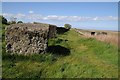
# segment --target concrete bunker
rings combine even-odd
[[[107,35],[107,32],[100,32],[102,33],[100,34]]]
[[[107,32],[98,32],[97,35],[107,35]]]
[[[97,33],[95,32],[91,32],[91,35],[95,35]]]
[[[6,27],[5,39],[6,43],[6,52],[13,54],[15,53],[20,54],[26,54],[24,55],[31,54],[36,54],[45,53],[48,45],[48,39],[51,38],[55,37],[56,31],[56,27],[58,26],[47,24],[40,23],[38,24],[26,23],[22,23],[20,24],[13,24]]]

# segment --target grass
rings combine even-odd
[[[75,32],[75,31],[71,29],[71,30],[63,34],[61,34],[57,35],[57,38],[51,39],[49,41],[49,49],[47,54],[43,54],[27,56],[19,55],[10,55],[6,53],[3,53],[3,58],[2,66],[3,70],[2,74],[3,78],[117,78],[118,76],[118,47],[114,45],[109,44],[104,42],[98,41],[95,39],[90,38],[86,38],[79,36],[79,34]]]

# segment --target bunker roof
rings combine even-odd
[[[40,29],[45,30],[49,29],[49,24],[41,24],[43,23],[38,24],[28,23],[22,23],[20,24],[13,24],[8,26],[9,29],[10,27],[13,28],[17,27],[21,28],[25,28],[33,30],[42,30]]]

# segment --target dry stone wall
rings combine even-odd
[[[42,24],[23,23],[21,24],[14,24],[6,27],[6,31],[5,35],[7,36],[5,37],[6,43],[6,52],[13,54],[15,53],[20,54],[26,54],[24,55],[30,54],[34,54],[45,53],[47,48],[48,39],[51,38],[55,37],[56,32],[55,28],[56,30],[56,26],[55,25],[45,24],[40,23]],[[52,29],[51,27],[52,25]]]

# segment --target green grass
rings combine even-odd
[[[49,40],[49,46],[54,46],[53,48],[57,46],[59,48],[56,48],[55,52],[53,51],[49,52],[46,54],[42,54],[29,56],[17,55],[10,55],[6,53],[3,53],[3,60],[2,64],[3,72],[2,74],[3,78],[45,78],[103,78],[117,78],[118,76],[118,53],[117,46],[112,45],[92,39],[91,38],[87,39],[82,37],[77,33],[73,30],[71,30],[61,35],[57,35],[57,38]],[[62,53],[57,52],[57,51],[64,52]],[[59,49],[60,47],[60,51]]]

